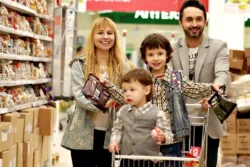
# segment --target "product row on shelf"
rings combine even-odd
[[[39,17],[32,16],[23,14],[24,13],[19,13],[13,10],[2,5],[0,5],[0,19],[1,31],[8,31],[9,33],[13,33],[17,34],[16,30],[19,30],[20,32],[24,32],[24,36],[25,35],[25,31],[27,36],[32,36],[32,38],[35,34],[38,35],[52,37],[53,37],[52,28],[52,24],[41,20]]]
[[[51,3],[53,3],[53,1],[40,0],[0,0],[0,4],[1,3],[9,8],[19,12],[24,13],[31,15],[36,16],[48,21],[53,21],[52,17],[49,15],[48,6],[48,2]]]
[[[44,57],[51,58],[52,56],[52,50],[49,46],[45,46],[45,43],[42,41],[38,39],[34,39],[26,37],[18,37],[13,35],[5,34],[0,34],[0,54],[8,54],[25,56]]]
[[[8,108],[7,112],[18,110],[21,108],[27,107],[28,108],[27,106],[31,105],[35,105],[37,102],[41,102],[41,104],[47,102],[52,99],[54,98],[51,94],[51,85],[49,84],[38,84],[36,85],[30,85],[11,87],[1,87],[0,90],[0,108],[4,109]]]
[[[42,79],[51,78],[51,76],[46,68],[46,64],[45,63],[37,62],[22,62],[18,61],[6,60],[1,59],[0,62],[0,82],[3,81],[8,81],[27,80],[33,80]]]

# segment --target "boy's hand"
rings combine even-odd
[[[119,153],[120,147],[119,149],[119,144],[116,142],[114,142],[109,145],[109,150],[112,154],[114,152]]]
[[[214,92],[218,92],[220,95],[220,92],[221,94],[220,89],[223,85],[222,83],[215,83],[217,84],[212,84],[212,86],[211,87]]]
[[[211,106],[208,102],[209,98],[205,98],[201,100],[198,102],[198,103],[202,105],[202,110],[205,112],[209,111],[208,110]]]
[[[109,99],[104,108],[109,108],[113,107],[115,100],[114,102],[111,98],[110,101]]]
[[[166,142],[166,140],[165,136],[160,128],[156,127],[152,130],[151,136],[152,134],[152,136],[156,141],[157,144],[161,144]]]
[[[107,88],[110,84],[110,81],[105,79],[104,80],[100,80],[101,84],[102,82]]]

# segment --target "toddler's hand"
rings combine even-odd
[[[112,154],[114,152],[119,153],[120,147],[119,149],[119,144],[116,142],[114,142],[109,145],[109,150]]]
[[[154,138],[156,140],[156,144],[161,144],[166,142],[165,136],[160,128],[156,127],[152,130],[151,134],[152,138]]]

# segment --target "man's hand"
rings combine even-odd
[[[110,144],[109,147],[109,152],[113,153],[114,152],[119,153],[120,147],[119,149],[119,144],[116,142],[114,142]]]
[[[205,112],[209,111],[208,110],[211,106],[208,102],[209,98],[205,98],[201,100],[198,102],[198,103],[202,105],[202,110]]]
[[[219,91],[221,91],[220,88],[225,84],[219,83],[215,83],[214,85],[213,83],[211,87],[214,92],[222,93]]]

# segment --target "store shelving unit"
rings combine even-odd
[[[34,10],[17,2],[10,0],[0,0],[0,4],[8,9],[15,11],[22,15],[30,17],[37,17],[44,23],[51,24],[53,28],[54,18],[53,20],[54,12],[54,5],[55,5],[53,0],[47,0],[48,10],[48,14],[41,14]],[[38,39],[43,42],[45,47],[51,48],[52,54],[53,44],[53,38],[45,35],[37,35],[34,31],[30,32],[25,31],[9,26],[4,25],[0,23],[0,34],[6,35],[7,34],[13,36],[22,38],[27,37],[33,39]],[[23,55],[5,52],[2,52],[0,47],[0,60],[7,60],[24,62],[37,63],[46,63],[49,72],[51,73],[52,69],[52,57],[47,57],[43,55],[39,56],[29,55]],[[52,82],[52,78],[37,78],[39,79],[27,80],[23,79],[19,80],[18,79],[14,80],[6,80],[0,79],[0,88],[10,88],[16,86],[43,84]],[[0,114],[16,111],[29,108],[36,107],[46,104],[49,102],[47,99],[42,99],[36,100],[22,104],[16,104],[15,107],[9,108],[0,108]]]

